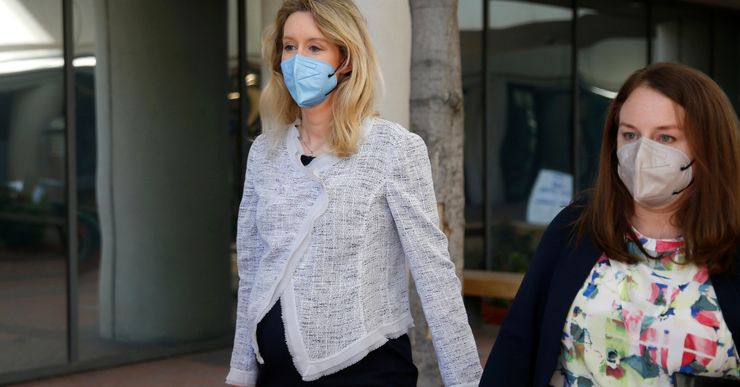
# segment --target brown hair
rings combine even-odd
[[[597,180],[584,211],[576,222],[577,237],[581,238],[588,234],[596,246],[601,249],[612,259],[633,264],[638,258],[628,253],[625,236],[636,238],[628,221],[634,213],[633,198],[618,176],[616,152],[620,110],[631,93],[638,87],[647,87],[666,96],[684,109],[685,115],[681,124],[693,156],[693,182],[683,193],[673,220],[682,231],[686,246],[687,260],[707,267],[714,274],[726,272],[734,267],[734,256],[740,234],[740,140],[738,118],[726,95],[714,81],[701,72],[680,64],[668,63],[657,63],[637,71],[627,79],[609,108],[604,126]]]
[[[351,63],[351,75],[341,81],[334,92],[332,108],[332,119],[327,141],[336,155],[342,157],[350,156],[357,151],[361,132],[361,121],[375,113],[374,104],[382,85],[382,79],[365,20],[356,6],[351,0],[286,0],[278,12],[274,23],[266,29],[262,40],[263,59],[271,71],[271,76],[261,96],[260,109],[264,133],[271,137],[275,146],[280,141],[289,124],[301,117],[300,108],[292,99],[284,83],[281,68],[283,45],[283,30],[288,17],[295,12],[307,12],[312,15],[317,27],[325,37],[338,46],[344,63]]]

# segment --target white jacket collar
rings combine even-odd
[[[300,123],[300,118],[291,124],[287,132],[286,144],[289,157],[294,164],[298,167],[316,173],[337,163],[341,158],[332,153],[324,153],[318,156],[309,164],[305,166],[301,163],[300,156],[304,154],[302,146],[299,139],[299,132],[297,127]],[[362,124],[362,135],[360,143],[364,142],[372,129],[374,117],[367,117]]]

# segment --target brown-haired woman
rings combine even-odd
[[[608,112],[604,129],[597,182],[589,197],[564,209],[548,227],[491,353],[482,378],[481,386],[584,386],[599,385],[670,386],[683,377],[740,379],[739,357],[736,344],[740,339],[740,266],[738,262],[738,238],[740,234],[740,144],[738,118],[724,93],[707,75],[681,64],[654,64],[632,74],[619,91]]]

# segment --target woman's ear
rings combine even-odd
[[[337,71],[338,75],[348,76],[352,71],[352,63],[349,57],[350,56],[347,56]]]

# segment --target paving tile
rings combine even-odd
[[[228,370],[228,364],[230,356],[230,348],[213,351],[159,360],[92,371],[18,384],[12,387],[167,387],[171,386],[190,387],[224,386],[224,380]],[[473,329],[482,365],[485,363],[498,331],[498,326],[484,325]]]

